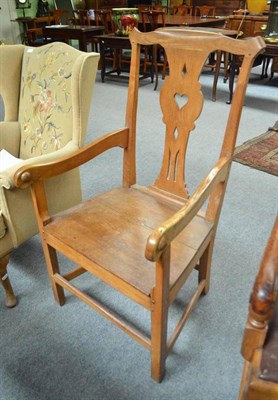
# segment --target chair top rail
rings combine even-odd
[[[136,28],[130,33],[130,39],[131,43],[137,43],[141,45],[148,45],[159,44],[163,47],[169,45],[177,47],[183,47],[188,50],[193,49],[196,51],[202,51],[207,50],[208,53],[218,50],[226,51],[233,54],[238,55],[246,54],[247,57],[254,57],[259,53],[263,51],[266,46],[262,37],[251,37],[244,40],[239,40],[222,35],[221,33],[207,32],[201,30],[193,30],[187,29],[183,30],[179,28],[160,28],[155,31],[147,32],[141,32]],[[215,39],[214,41],[210,40],[213,38]]]

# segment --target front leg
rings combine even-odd
[[[17,303],[16,298],[13,292],[12,286],[11,286],[7,272],[7,266],[10,258],[10,254],[9,254],[1,258],[0,259],[0,280],[5,291],[6,295],[6,303],[5,301],[6,306],[10,308],[14,307]]]

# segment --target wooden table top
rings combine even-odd
[[[201,27],[199,27],[177,26],[175,27],[171,27],[159,28],[159,30],[169,30],[167,31],[176,30],[186,30],[212,33],[216,33],[231,37],[236,37],[238,33],[238,31],[237,30],[233,30],[221,28],[205,27],[199,26]]]
[[[42,28],[45,29],[48,31],[53,30],[53,29],[59,31],[57,30],[70,31],[82,31],[86,32],[97,31],[100,29],[104,29],[104,27],[100,26],[95,26],[77,25],[48,25]]]

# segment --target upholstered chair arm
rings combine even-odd
[[[25,160],[19,159],[17,163],[4,171],[0,171],[0,185],[8,189],[15,187],[13,182],[13,178],[16,171],[21,167],[30,166],[34,166],[47,163],[54,162],[59,159],[70,155],[79,150],[78,146],[71,141],[66,145],[66,146],[52,153],[47,154],[30,158]]]
[[[26,162],[26,169],[23,165],[13,170],[14,174],[14,185],[17,187],[24,188],[30,186],[34,182],[41,180],[41,181],[68,171],[78,167],[102,153],[109,149],[116,147],[126,148],[128,143],[128,135],[129,131],[128,128],[124,128],[112,132],[80,149],[80,150],[71,155],[66,154],[62,157],[58,159],[56,158],[49,164],[52,159],[47,160],[48,164],[32,165]]]
[[[230,161],[226,158],[221,158],[214,166],[207,176],[200,184],[188,201],[187,204],[166,221],[153,230],[147,241],[145,252],[145,257],[151,261],[157,261],[162,253],[190,222],[196,215],[211,194],[216,185],[223,181],[227,178],[230,166]]]
[[[19,122],[15,121],[11,121],[3,122],[4,121],[0,122],[0,150],[4,149],[14,156],[17,157],[19,156],[20,142],[21,136],[21,130]]]

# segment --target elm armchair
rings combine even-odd
[[[216,231],[232,159],[243,102],[249,74],[254,58],[265,46],[262,38],[251,38],[245,41],[239,41],[217,34],[198,31],[186,31],[163,28],[152,32],[141,33],[135,28],[131,33],[132,55],[126,113],[126,122],[123,128],[111,132],[71,155],[50,164],[20,167],[14,177],[15,186],[24,188],[31,186],[46,262],[55,299],[61,305],[65,303],[64,289],[69,291],[111,321],[150,351],[152,378],[159,382],[164,378],[166,360],[199,297],[208,292],[211,261]],[[223,135],[220,126],[207,148],[207,153],[216,148],[215,140],[220,139],[222,148],[209,163],[210,172],[206,174],[190,197],[185,180],[185,157],[187,152],[198,172],[198,150],[186,152],[189,137],[203,108],[203,98],[199,77],[208,55],[215,50],[230,51],[243,56],[244,60],[237,83],[237,87]],[[136,184],[136,124],[141,46],[161,45],[166,52],[169,65],[169,72],[160,91],[160,103],[165,130],[164,153],[160,172],[154,184],[146,187]],[[47,206],[45,195],[45,183],[49,179],[84,163],[113,147],[123,148],[123,186],[101,194],[66,211],[53,215]],[[84,273],[92,274],[149,311],[151,326],[147,334],[99,300],[81,289],[79,283],[70,282]],[[168,341],[167,336],[168,315],[170,307],[191,274],[195,276],[195,291],[185,309],[180,312],[180,319]],[[148,135],[150,158],[158,149],[153,140],[154,134],[163,141],[164,135],[159,135],[159,122],[153,115],[153,135]],[[57,252],[69,258],[76,266],[73,270],[60,272],[58,262]],[[205,145],[199,136],[199,146]]]
[[[12,250],[38,232],[38,228],[34,211],[30,190],[18,190],[13,183],[14,168],[20,165],[37,165],[72,153],[80,148],[84,142],[92,93],[99,57],[98,53],[83,53],[63,43],[58,42],[35,48],[19,45],[0,46],[0,93],[2,97],[5,109],[4,121],[0,122],[0,150],[5,150],[16,158],[15,165],[9,166],[0,162],[0,280],[6,292],[6,306],[11,307],[17,303],[7,274],[7,266]],[[47,184],[47,194],[49,205],[54,211],[63,210],[74,205],[81,200],[81,193],[79,171],[76,169],[58,178],[51,179]]]

